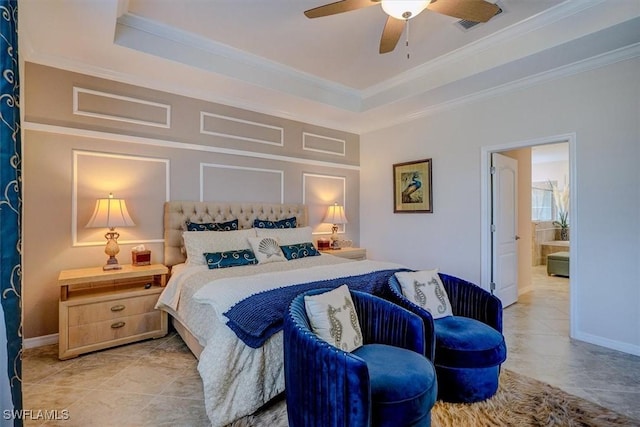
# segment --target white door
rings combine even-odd
[[[493,293],[502,301],[503,307],[513,304],[517,301],[517,245],[516,240],[518,240],[517,231],[517,160],[493,152],[491,174],[492,192],[492,285]]]

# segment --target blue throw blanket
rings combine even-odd
[[[404,269],[390,269],[377,271],[360,275],[330,279],[289,286],[266,291],[252,295],[237,303],[224,313],[228,320],[227,324],[245,344],[253,348],[257,348],[263,345],[266,340],[283,328],[284,315],[292,300],[298,295],[309,290],[320,288],[336,288],[346,283],[351,290],[357,290],[377,295],[381,295],[385,289],[387,281],[395,272],[408,270]]]

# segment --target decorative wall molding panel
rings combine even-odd
[[[313,230],[313,234],[331,234],[332,225],[322,222],[329,206],[337,202],[345,207],[346,215],[348,220],[350,211],[346,202],[348,200],[346,188],[347,181],[346,177],[320,174],[304,173],[302,178],[303,180],[303,193],[302,202],[308,206],[309,224],[313,225],[318,224]],[[338,233],[346,233],[346,225],[339,225]]]
[[[280,146],[284,146],[284,128],[227,116],[200,111],[200,133],[210,135],[253,142]]]
[[[346,156],[346,141],[343,139],[333,138],[306,132],[303,132],[303,150],[311,151],[334,155],[341,156]]]
[[[157,213],[162,212],[164,202],[170,200],[169,186],[170,176],[169,160],[156,158],[100,152],[73,150],[73,163],[71,223],[72,246],[96,246],[106,244],[103,236],[106,230],[84,228],[94,209],[95,203],[98,198],[108,197],[109,193],[113,193],[115,198],[124,198],[129,212],[136,226],[117,230],[122,237],[118,240],[120,244],[163,242],[162,219]]]
[[[219,164],[200,163],[200,201],[254,202],[284,203],[284,171],[262,168],[247,167]]]
[[[148,101],[141,99],[77,87],[73,86],[73,114],[78,115],[135,124],[164,128],[170,128],[171,124],[171,105]]]

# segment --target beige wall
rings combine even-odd
[[[58,333],[58,278],[59,270],[102,265],[106,259],[104,252],[104,230],[85,228],[97,198],[113,194],[125,200],[136,226],[118,229],[121,251],[118,257],[121,263],[130,263],[130,248],[142,243],[152,250],[152,262],[162,262],[162,207],[165,200],[252,201],[308,204],[310,224],[318,236],[330,233],[330,225],[321,223],[327,206],[336,202],[344,204],[349,223],[340,228],[344,237],[359,243],[359,135],[339,131],[53,68],[27,62],[24,87],[24,266],[23,298],[25,339]]]

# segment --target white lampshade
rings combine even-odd
[[[115,199],[111,193],[108,198],[97,199],[94,212],[86,227],[95,228],[106,228],[113,229],[116,227],[129,227],[135,225],[127,210],[125,199]]]
[[[431,0],[382,0],[381,5],[385,13],[399,20],[407,20],[416,16],[424,10],[429,4]]]
[[[324,223],[339,224],[344,224],[348,223],[348,221],[345,214],[344,207],[336,203],[329,207],[323,221]]]

